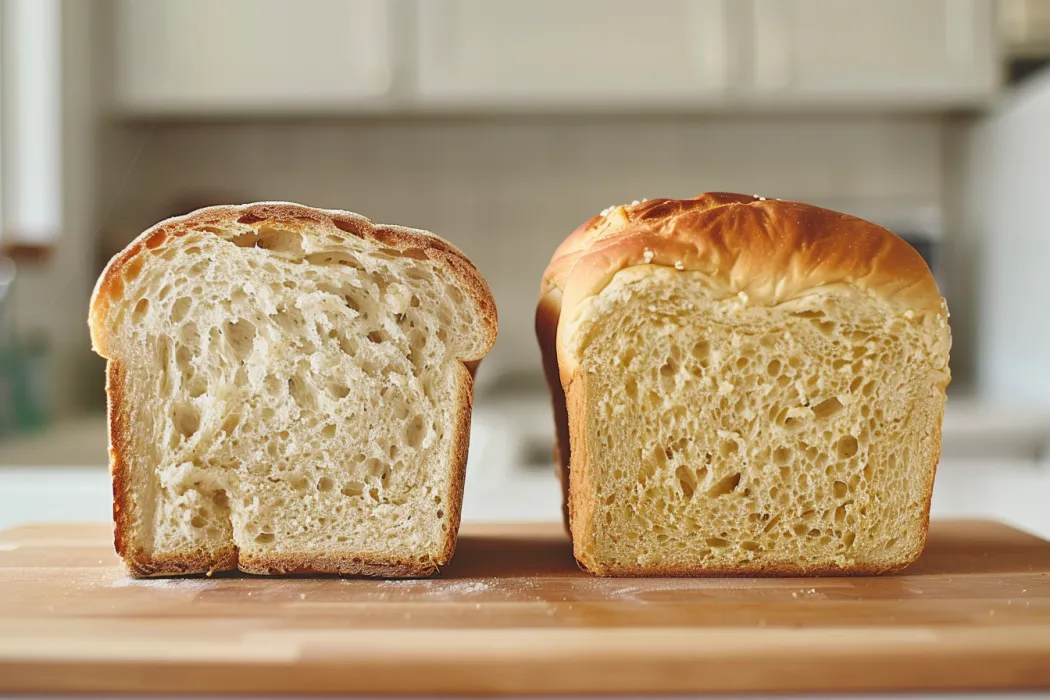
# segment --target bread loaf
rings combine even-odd
[[[135,576],[186,574],[238,568],[251,573],[323,572],[391,576],[426,576],[451,559],[459,523],[472,402],[473,368],[495,341],[497,312],[487,284],[466,257],[447,242],[423,231],[374,224],[360,215],[281,203],[207,208],[151,227],[110,262],[98,282],[91,302],[90,325],[94,349],[107,359],[111,466],[113,480],[116,548]]]
[[[798,575],[887,572],[901,568],[917,558],[925,542],[934,472],[938,461],[950,342],[946,306],[926,264],[915,250],[891,232],[856,218],[799,203],[720,193],[680,201],[663,199],[612,207],[579,228],[559,247],[544,275],[536,325],[555,408],[559,459],[567,489],[567,512],[576,558],[585,569],[601,575]]]

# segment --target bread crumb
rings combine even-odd
[[[674,264],[674,268],[679,271],[684,270],[684,265],[682,261],[676,261]]]
[[[912,320],[914,317],[914,313],[913,311],[909,309],[904,312],[904,317],[909,320]]]
[[[746,292],[742,291],[740,291],[737,295],[741,302],[745,304],[748,303],[749,298]]]
[[[793,599],[797,599],[798,597],[798,593],[796,592],[792,592],[792,597]]]
[[[654,254],[651,250],[646,249],[643,254],[643,258],[646,263],[650,263],[653,260]]]
[[[300,600],[304,600],[306,599],[306,595],[305,593],[301,593],[299,597],[300,597]]]

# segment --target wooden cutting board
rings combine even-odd
[[[464,527],[455,562],[431,580],[387,581],[329,578],[222,577],[140,581],[127,579],[112,552],[109,526],[28,526],[0,533],[0,691],[382,693],[458,694],[637,693],[716,691],[858,691],[1050,687],[1050,543],[989,522],[935,522],[925,554],[903,575],[874,578],[778,579],[597,579],[578,571],[559,525]]]

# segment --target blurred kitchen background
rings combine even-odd
[[[110,517],[102,361],[91,353],[85,317],[91,288],[105,261],[148,225],[209,204],[279,199],[360,212],[371,218],[430,229],[454,242],[474,260],[493,286],[500,313],[499,341],[479,371],[464,515],[467,520],[546,520],[560,517],[559,491],[551,460],[552,425],[531,322],[541,274],[554,247],[578,224],[609,205],[646,197],[685,197],[709,190],[739,191],[824,205],[873,219],[907,238],[929,259],[952,311],[953,375],[934,504],[936,516],[992,515],[1050,537],[1050,59],[1050,0],[125,0],[0,0],[0,528],[17,522],[105,520]]]

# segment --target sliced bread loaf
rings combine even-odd
[[[935,468],[938,461],[950,342],[946,306],[922,257],[898,236],[862,220],[803,204],[730,194],[705,194],[691,200],[653,200],[609,209],[577,229],[556,252],[544,276],[536,324],[554,403],[570,526],[576,558],[588,571],[608,575],[780,574],[874,573],[899,569],[916,558],[924,545]]]
[[[486,282],[464,255],[444,240],[423,231],[376,224],[354,213],[313,209],[285,202],[208,208],[160,223],[143,234],[110,262],[98,282],[91,303],[90,324],[94,348],[108,360],[110,447],[117,549],[134,575],[170,575],[237,569],[254,573],[319,572],[392,576],[427,576],[452,557],[459,523],[472,402],[473,369],[495,341],[497,312]]]

